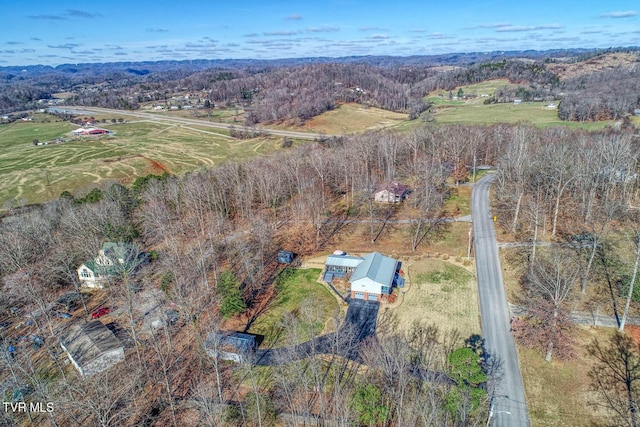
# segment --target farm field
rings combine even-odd
[[[267,126],[267,127],[280,129],[315,132],[329,134],[349,134],[392,127],[399,125],[406,121],[408,117],[408,114],[394,112],[372,107],[368,107],[355,103],[346,103],[333,110],[324,113],[315,117],[301,125],[287,125]]]
[[[450,92],[455,99],[449,99],[449,91],[441,90],[437,90],[430,93],[426,99],[436,105],[462,105],[473,104],[482,105],[484,100],[496,93],[498,90],[506,88],[517,88],[518,85],[511,83],[506,79],[495,79],[474,84],[457,87]],[[457,93],[460,88],[466,96],[475,96],[476,98],[465,100],[461,99],[457,99]]]
[[[587,122],[571,122],[561,121],[557,115],[557,109],[548,107],[549,102],[524,102],[518,105],[511,103],[489,104],[485,106],[484,101],[497,91],[505,87],[514,88],[519,87],[505,79],[496,79],[470,85],[460,86],[451,91],[453,98],[457,98],[458,89],[462,89],[465,96],[473,95],[477,98],[465,99],[449,99],[449,92],[442,90],[434,91],[427,96],[427,100],[434,104],[434,110],[433,117],[437,123],[446,124],[483,124],[529,122],[539,127],[562,126],[592,130],[601,129],[608,125],[612,125],[615,121]],[[555,100],[553,104],[559,104]]]
[[[76,127],[68,123],[39,121],[48,116],[35,116],[39,118],[32,122],[16,122],[6,125],[0,125],[0,209],[5,208],[10,201],[32,203],[42,202],[59,196],[61,192],[67,190],[73,193],[85,191],[107,180],[116,180],[127,183],[147,174],[167,172],[177,174],[216,164],[228,159],[239,159],[275,151],[280,147],[281,137],[262,137],[257,139],[237,140],[226,135],[225,131],[202,127],[141,121],[100,124],[105,128],[114,131],[115,135],[79,139],[67,142],[42,146],[33,146],[33,140],[47,141],[60,137],[68,138],[68,132]]]
[[[540,127],[563,126],[593,130],[602,129],[608,125],[613,125],[614,121],[588,122],[573,122],[561,121],[557,116],[557,110],[553,108],[548,108],[546,102],[528,102],[517,105],[512,103],[492,104],[487,105],[474,103],[455,105],[449,105],[437,106],[433,115],[437,123],[446,124],[484,124],[528,122]]]
[[[404,263],[403,268],[408,276],[407,285],[398,291],[405,293],[401,303],[389,311],[395,312],[398,320],[398,329],[408,331],[415,320],[436,324],[442,332],[458,329],[464,339],[473,334],[481,334],[479,306],[477,283],[474,275],[466,269],[447,261],[435,258],[424,258]]]
[[[244,117],[242,109],[232,108],[225,109],[215,108],[209,110],[203,109],[158,110],[155,110],[149,106],[146,108],[142,107],[141,112],[157,114],[160,117],[164,116],[173,117],[178,117],[192,119],[196,118],[207,121],[227,123],[237,123],[239,127],[244,124]]]

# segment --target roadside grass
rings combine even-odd
[[[467,222],[453,222],[447,224],[447,227],[441,235],[431,238],[422,250],[437,255],[446,254],[442,256],[459,257],[466,257],[467,255],[469,235],[469,231],[471,227],[471,223]]]
[[[340,312],[340,307],[332,294],[323,286],[317,280],[321,273],[321,269],[310,268],[312,269],[288,269],[284,271],[286,276],[278,286],[279,290],[275,299],[268,309],[251,325],[249,332],[264,335],[266,346],[289,343],[291,339],[301,342],[308,340],[321,333],[327,320]],[[300,322],[300,335],[296,337],[286,336],[290,331],[285,324],[285,316],[291,316]]]
[[[602,342],[607,341],[615,329],[578,326],[574,337],[576,341],[576,358],[570,361],[559,361],[545,362],[543,354],[535,350],[518,345],[518,351],[529,411],[532,426],[586,426],[608,425],[606,414],[592,405],[597,399],[596,394],[590,390],[590,380],[587,373],[593,362],[586,350],[586,346],[595,338]]]
[[[455,213],[457,209],[456,216],[465,216],[471,214],[471,197],[472,187],[468,186],[453,186],[449,188],[450,193],[445,203],[445,210],[450,213]]]
[[[463,338],[481,333],[477,282],[473,274],[461,267],[440,259],[432,258],[424,258],[408,261],[404,264],[403,268],[407,275],[408,281],[406,288],[397,290],[404,293],[401,304],[387,310],[396,314],[399,330],[408,331],[415,320],[436,324],[442,332],[458,330]]]
[[[35,203],[47,201],[57,197],[66,190],[76,194],[111,180],[129,183],[140,176],[167,171],[174,174],[181,174],[220,163],[226,160],[235,160],[273,152],[281,148],[281,137],[266,137],[244,140],[231,139],[224,131],[214,131],[203,127],[140,121],[98,124],[113,131],[116,135],[77,139],[72,141],[44,146],[33,146],[33,140],[47,141],[60,137],[69,137],[68,132],[76,127],[68,123],[52,121],[45,122],[47,115],[34,115],[37,119],[32,122],[17,122],[0,126],[0,210],[12,199],[18,202]]]
[[[162,116],[188,118],[189,119],[196,119],[208,121],[230,123],[234,123],[241,127],[244,123],[244,114],[242,109],[231,108],[227,109],[214,108],[209,110],[203,109],[155,110],[150,107],[146,108],[142,108],[141,112],[157,114],[160,118]]]
[[[355,103],[345,103],[332,110],[315,117],[301,125],[287,124],[266,127],[272,128],[323,133],[330,134],[349,134],[392,127],[399,125],[406,121],[408,117],[408,114],[394,112],[372,107],[368,107]]]
[[[470,183],[474,183],[478,181],[483,177],[488,174],[493,173],[492,171],[483,169],[484,170],[476,170],[475,178],[475,182],[474,179],[473,173],[474,172],[470,171],[469,176],[469,181]]]
[[[505,290],[508,302],[514,304],[519,304],[523,290],[520,284],[520,280],[526,269],[526,262],[528,254],[531,248],[523,247],[518,248],[503,248],[499,249],[499,253]]]

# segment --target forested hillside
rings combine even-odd
[[[527,297],[541,309],[533,314],[565,313],[567,300],[550,298],[534,274],[571,262],[583,288],[604,286],[602,262],[618,257],[608,244],[617,234],[633,229],[638,204],[638,148],[633,129],[590,133],[570,130],[498,125],[424,127],[408,133],[382,132],[299,146],[278,154],[241,162],[232,162],[179,177],[169,176],[140,178],[131,189],[117,184],[82,199],[69,196],[24,212],[18,208],[0,222],[1,305],[14,333],[4,333],[3,349],[11,343],[19,349],[0,362],[6,375],[2,393],[28,386],[29,399],[55,403],[57,411],[36,416],[40,424],[165,425],[264,425],[321,418],[339,424],[436,425],[475,425],[486,421],[489,402],[474,380],[455,380],[460,366],[478,366],[482,348],[467,342],[469,354],[453,352],[465,346],[464,337],[440,333],[437,327],[418,322],[408,334],[396,332],[391,319],[380,318],[377,338],[357,349],[361,359],[315,356],[294,362],[282,355],[277,366],[266,368],[252,364],[230,364],[207,356],[202,347],[208,334],[231,326],[241,330],[279,289],[275,255],[281,247],[302,255],[328,249],[331,239],[347,231],[355,219],[366,225],[371,234],[359,237],[374,241],[388,212],[372,207],[372,192],[379,183],[400,179],[413,189],[402,214],[407,221],[402,230],[404,252],[412,255],[438,240],[446,228],[444,204],[450,190],[446,182],[455,164],[472,164],[475,157],[498,167],[497,210],[500,225],[521,239],[584,242],[558,251],[564,261],[553,265],[549,253],[531,247],[528,259],[533,273],[525,279]],[[78,289],[77,265],[96,254],[105,241],[124,241],[151,255],[138,272],[122,271],[101,296],[121,311],[115,326],[128,338],[125,361],[115,368],[91,378],[80,378],[65,361],[55,340],[65,325],[49,308],[61,294]],[[566,316],[552,316],[548,328],[540,331],[535,317],[521,325],[523,342],[546,351],[552,342],[550,357],[571,357],[570,327],[561,322]],[[272,332],[283,343],[299,343],[319,316],[310,300],[284,317]],[[177,325],[152,335],[139,334],[145,315],[137,306],[150,294],[164,307],[179,307]],[[43,337],[42,345],[13,341],[15,333]],[[428,372],[439,372],[454,380],[434,382]],[[345,336],[334,344],[343,351],[351,341]],[[79,316],[90,316],[86,308],[79,308]],[[563,295],[580,293],[579,285]],[[486,374],[494,374],[490,365],[484,365]],[[17,422],[3,414],[3,422]]]
[[[525,101],[560,101],[559,116],[562,120],[587,121],[622,118],[638,107],[640,93],[638,87],[638,53],[633,48],[621,51],[563,52],[516,52],[420,57],[311,58],[295,60],[253,61],[203,61],[106,64],[29,68],[19,73],[12,69],[0,72],[0,113],[38,108],[56,93],[64,92],[68,104],[127,109],[138,109],[141,103],[152,101],[166,101],[173,96],[196,92],[208,106],[244,108],[246,124],[269,123],[287,120],[300,124],[347,101],[410,114],[410,118],[416,118],[430,106],[424,99],[429,92],[439,89],[450,91],[457,87],[495,79],[506,79],[518,85],[518,89],[503,91],[486,102],[512,102],[516,98]],[[576,69],[581,62],[590,70],[589,74],[562,71]],[[607,66],[609,60],[616,66],[615,70]]]

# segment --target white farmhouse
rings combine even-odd
[[[105,242],[99,251],[98,256],[81,264],[77,270],[78,277],[82,286],[90,288],[103,288],[108,279],[119,271],[130,270],[141,263],[140,255],[133,246],[121,243]]]

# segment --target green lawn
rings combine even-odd
[[[277,296],[270,306],[257,320],[250,328],[248,332],[264,335],[266,345],[280,344],[291,340],[303,342],[321,333],[327,320],[339,313],[339,307],[335,298],[324,286],[316,282],[322,270],[318,269],[285,269],[284,278],[278,286],[279,290]],[[300,336],[295,338],[287,335],[290,330],[283,321],[288,314],[300,322]]]
[[[575,122],[561,121],[557,115],[557,109],[547,107],[547,102],[528,102],[517,105],[511,103],[493,104],[485,105],[481,103],[470,103],[455,106],[451,105],[436,108],[433,115],[437,123],[445,124],[483,124],[528,122],[541,127],[562,126],[592,130],[601,129],[608,125],[612,125],[614,121],[588,122]]]

